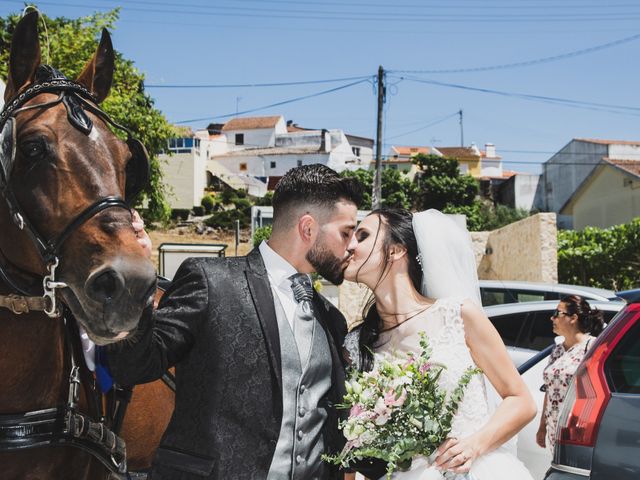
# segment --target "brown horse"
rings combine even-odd
[[[143,310],[149,306],[156,288],[155,271],[138,243],[131,224],[130,197],[139,192],[149,165],[143,148],[124,127],[117,125],[98,105],[108,95],[114,71],[114,53],[108,33],[104,30],[98,49],[74,83],[51,67],[41,66],[36,11],[21,18],[13,34],[4,109],[0,116],[0,308],[0,355],[0,475],[4,479],[105,479],[114,471],[124,472],[122,442],[108,430],[107,401],[95,396],[95,382],[78,349],[81,329],[98,345],[110,344],[133,333]],[[130,456],[129,467],[146,467],[173,410],[173,394],[160,382],[137,388],[125,419],[123,433]],[[108,126],[128,132],[127,143],[119,139]]]

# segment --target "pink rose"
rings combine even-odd
[[[364,410],[361,404],[355,404],[350,410],[350,417],[354,418],[355,417],[359,416],[363,411]]]

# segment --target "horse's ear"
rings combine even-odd
[[[32,81],[36,70],[39,65],[41,60],[40,53],[40,48],[37,29],[38,15],[38,11],[31,11],[22,18],[17,24],[13,34],[11,46],[9,65],[9,71],[5,93],[5,102],[9,101],[23,86]]]
[[[86,87],[96,98],[99,104],[108,96],[111,86],[113,78],[115,60],[115,56],[110,35],[106,29],[103,29],[99,46],[92,58],[86,64],[76,81]]]

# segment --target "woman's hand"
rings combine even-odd
[[[444,470],[451,471],[455,473],[468,473],[472,464],[480,454],[477,448],[478,441],[473,435],[462,439],[453,437],[449,438],[438,448],[436,457],[433,465],[439,470]]]
[[[541,422],[541,423],[538,430],[536,434],[536,442],[541,448],[545,448],[546,446],[546,424],[545,422]]]
[[[138,242],[143,249],[144,253],[147,258],[151,258],[152,250],[152,243],[150,238],[144,228],[144,222],[136,210],[132,210],[132,226],[136,235]]]

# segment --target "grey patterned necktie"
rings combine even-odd
[[[314,321],[308,321],[314,319],[312,300],[313,298],[313,288],[309,275],[297,273],[289,277],[292,283],[291,286],[297,306],[294,313],[293,324],[293,332],[297,344],[302,367],[305,368],[307,360],[309,356],[313,334]]]

